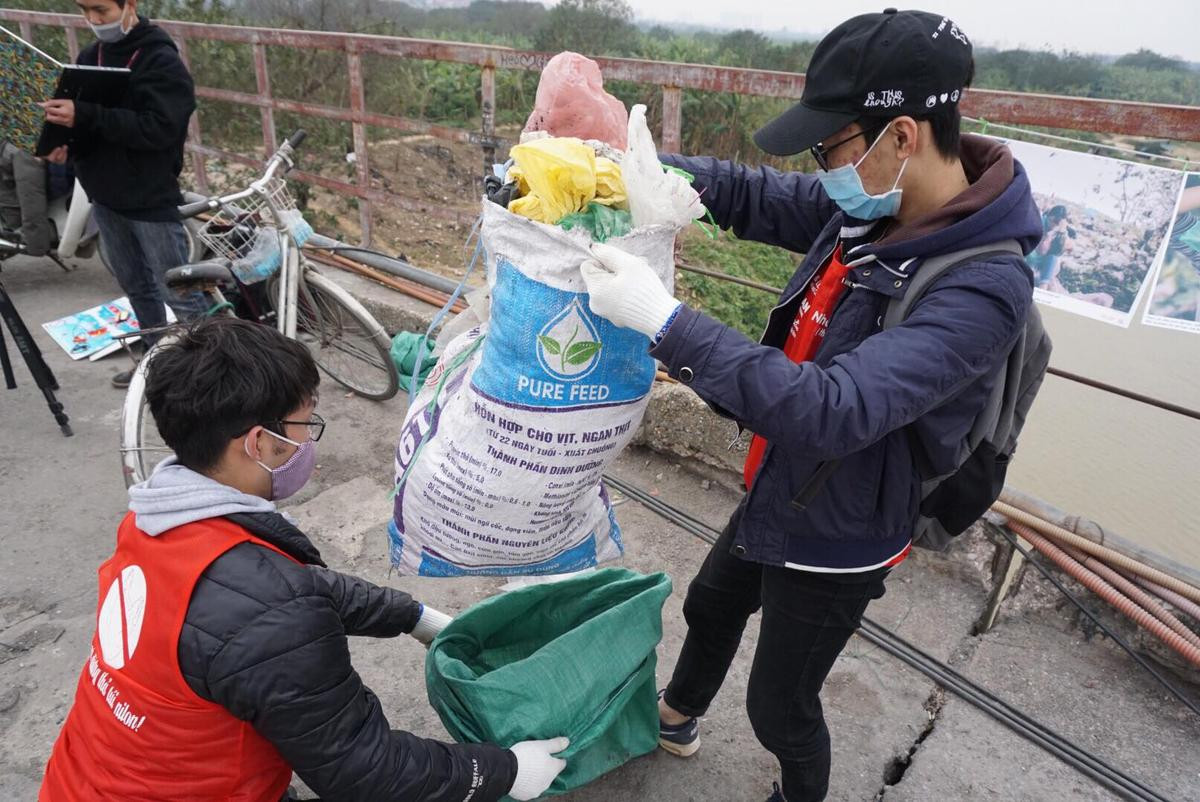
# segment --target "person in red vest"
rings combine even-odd
[[[568,747],[566,738],[518,743],[508,750],[492,744],[447,744],[391,729],[378,699],[363,683],[351,664],[347,635],[391,637],[406,633],[427,644],[450,619],[403,593],[328,569],[310,539],[275,509],[275,502],[296,493],[309,479],[325,423],[315,411],[320,376],[306,347],[267,327],[227,317],[201,321],[152,354],[146,397],[162,438],[174,452],[147,481],[130,489],[130,510],[118,529],[115,553],[100,567],[97,625],[71,708],[47,765],[39,797],[42,802],[113,800],[235,800],[273,802],[288,798],[293,770],[324,800],[453,802],[532,799],[544,792],[566,763],[553,755]]]

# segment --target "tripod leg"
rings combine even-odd
[[[7,389],[14,389],[17,387],[11,361],[8,354],[3,332],[3,326],[0,326],[0,368],[2,370]]]
[[[53,390],[43,387],[42,391],[47,401],[50,411],[59,426],[62,433],[65,437],[69,437],[73,436],[73,430],[69,423],[69,418],[64,409],[63,405],[56,397]]]
[[[0,282],[0,317],[7,326],[22,355],[33,378],[45,397],[49,407],[64,436],[72,436],[73,432],[62,404],[57,399],[53,393],[59,389],[56,379],[12,302],[4,286]],[[12,376],[11,365],[6,372],[6,380]],[[9,385],[10,389],[15,387],[15,377]]]

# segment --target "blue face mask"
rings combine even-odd
[[[897,187],[909,159],[904,160],[891,190],[879,195],[871,195],[866,192],[856,168],[863,162],[888,129],[885,127],[861,158],[853,164],[847,164],[829,171],[820,172],[817,176],[822,186],[831,199],[849,216],[861,220],[873,220],[894,216],[900,209],[902,190]]]

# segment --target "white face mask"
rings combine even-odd
[[[121,17],[115,22],[98,25],[88,22],[89,26],[99,41],[110,44],[122,40],[134,26],[126,27],[126,13],[130,8],[127,4],[122,10]],[[136,25],[136,15],[134,19]]]

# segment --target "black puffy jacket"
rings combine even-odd
[[[205,570],[194,589],[178,644],[179,667],[196,694],[221,706],[254,726],[323,800],[370,800],[374,802],[491,802],[507,794],[516,776],[516,756],[498,746],[445,744],[391,729],[377,697],[365,686],[351,664],[347,635],[393,637],[413,630],[422,607],[407,594],[327,569],[309,538],[277,513],[229,514],[228,519],[296,559],[299,563],[254,543],[241,543],[218,558]]]
[[[182,201],[178,181],[182,167],[189,120],[196,107],[194,83],[170,35],[141,16],[138,23],[122,40],[111,44],[93,43],[79,54],[77,64],[130,68],[132,72],[126,94],[117,106],[105,107],[89,102],[76,102],[75,127],[68,153],[75,166],[78,178],[91,200],[135,220],[161,221],[178,219],[177,207]]]

